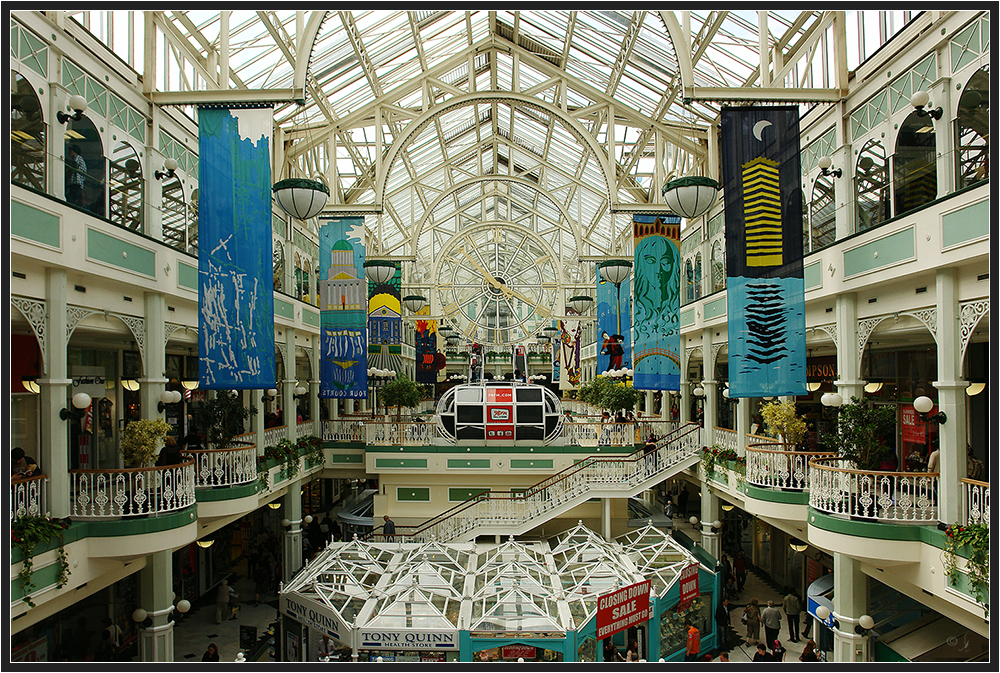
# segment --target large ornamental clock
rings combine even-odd
[[[466,340],[484,344],[505,345],[523,342],[551,324],[551,318],[558,289],[558,273],[551,248],[534,232],[511,223],[492,223],[466,229],[454,236],[442,251],[438,264],[437,285],[440,312],[444,323],[453,326]]]

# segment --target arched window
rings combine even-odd
[[[933,118],[929,116],[920,116],[914,111],[901,124],[897,138],[893,162],[894,203],[896,216],[933,201],[937,196],[936,151],[936,137]]]
[[[199,191],[197,188],[192,191],[190,203],[188,205],[188,222],[187,226],[188,230],[188,252],[194,254],[198,253],[199,192]]]
[[[859,155],[855,174],[856,194],[856,231],[863,231],[884,221],[890,217],[890,201],[888,163],[883,145],[878,141],[870,140],[863,147]]]
[[[283,244],[280,238],[273,238],[273,250],[272,254],[273,266],[273,278],[274,290],[278,291],[282,291],[283,286],[284,268],[284,253]]]
[[[110,220],[116,224],[139,232],[143,232],[143,194],[144,184],[140,162],[134,149],[128,143],[120,143],[115,149],[109,162],[109,192]]]
[[[695,258],[694,277],[694,299],[696,300],[701,298],[702,292],[702,258],[701,253],[698,253]]]
[[[725,245],[720,241],[716,241],[713,245],[712,249],[711,266],[712,292],[716,292],[725,289],[726,285],[725,256]]]
[[[692,262],[689,258],[685,263],[685,278],[684,276],[685,290],[684,295],[687,303],[694,301],[694,271]]]
[[[89,211],[98,217],[104,217],[106,212],[105,203],[106,196],[105,183],[106,171],[102,140],[97,129],[89,118],[85,117],[79,120],[70,119],[66,122],[64,152],[65,169],[64,173],[66,202]]]
[[[989,179],[989,170],[988,141],[990,124],[989,111],[989,66],[987,65],[972,76],[959,100],[956,129],[958,154],[957,188],[960,189],[979,181]]]
[[[812,197],[810,201],[810,215],[809,222],[811,234],[808,241],[808,247],[804,248],[803,253],[812,252],[835,242],[835,206],[833,177],[820,175],[814,183]]]
[[[162,187],[162,200],[161,211],[162,233],[164,242],[179,250],[188,251],[187,210],[182,186],[179,178],[175,177],[174,179],[169,179]]]
[[[17,73],[13,73],[11,100],[11,181],[41,192],[45,192],[45,136],[46,128],[40,103],[37,95],[29,82]]]

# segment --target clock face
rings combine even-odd
[[[438,297],[445,324],[450,324],[468,340],[484,344],[505,345],[523,342],[551,324],[551,316],[558,289],[558,274],[551,250],[537,234],[519,226],[503,223],[494,223],[467,229],[456,235],[442,251],[438,269]]]

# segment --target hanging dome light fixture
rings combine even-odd
[[[380,259],[373,259],[364,262],[363,266],[367,279],[378,285],[386,283],[391,279],[396,272],[397,268],[395,263],[388,260]]]
[[[674,213],[683,217],[690,219],[698,217],[705,213],[714,203],[719,191],[719,183],[713,179],[701,176],[687,176],[667,182],[662,189],[664,200]]]
[[[286,178],[274,184],[272,188],[278,205],[292,217],[303,220],[314,217],[320,213],[327,204],[330,193],[329,187],[321,181],[304,178]]]
[[[411,313],[416,313],[423,309],[427,305],[427,301],[425,297],[418,295],[410,295],[402,298],[402,302],[405,308],[407,308]]]
[[[593,303],[593,297],[586,295],[578,295],[570,298],[569,302],[569,306],[580,315],[583,315],[590,308]]]

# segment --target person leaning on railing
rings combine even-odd
[[[11,457],[12,471],[12,477],[23,478],[33,476],[39,473],[40,469],[35,459],[26,455],[25,451],[20,447],[16,447],[12,449]]]

